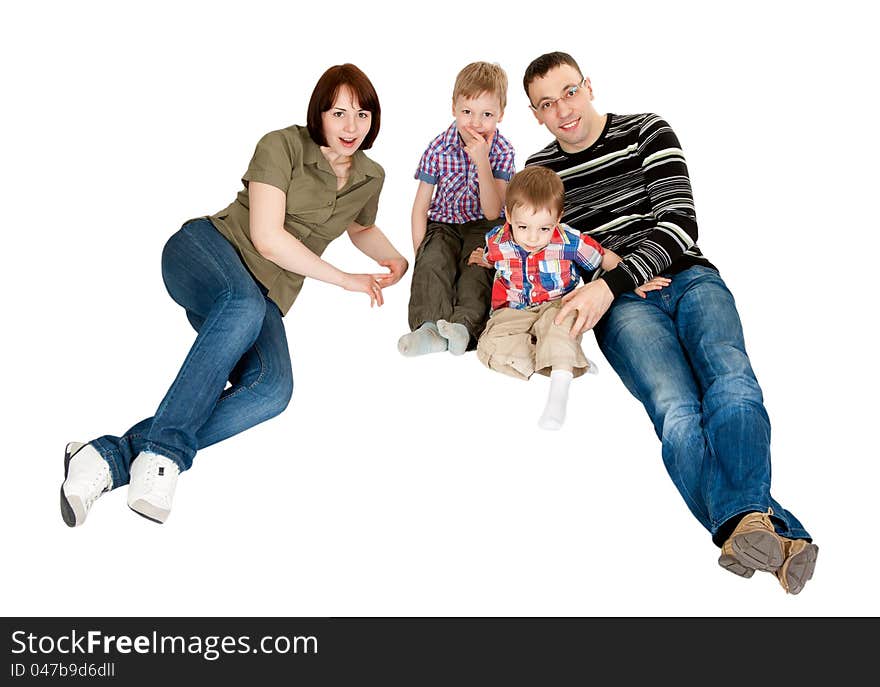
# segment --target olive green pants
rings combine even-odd
[[[409,309],[409,326],[413,331],[426,322],[436,322],[440,319],[464,325],[472,337],[468,349],[474,348],[488,318],[494,270],[477,265],[468,265],[468,259],[474,248],[485,247],[485,234],[503,220],[482,220],[462,224],[428,223],[425,236],[417,252],[412,276]]]

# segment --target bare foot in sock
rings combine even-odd
[[[546,405],[543,413],[538,422],[540,428],[548,430],[560,430],[565,420],[569,387],[573,377],[572,372],[567,370],[553,370],[550,375],[551,385]]]
[[[446,339],[438,333],[437,325],[432,322],[425,322],[416,330],[400,337],[398,344],[398,349],[401,354],[408,357],[413,357],[436,352],[447,351],[448,343]]]
[[[464,325],[457,323],[451,323],[445,320],[441,319],[437,321],[437,330],[448,342],[448,351],[454,355],[461,355],[465,353],[470,339],[470,333]]]

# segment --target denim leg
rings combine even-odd
[[[171,458],[184,470],[189,468],[197,450],[239,432],[280,412],[288,403],[292,388],[289,357],[280,312],[263,294],[227,240],[205,219],[188,224],[168,240],[163,255],[163,276],[172,298],[186,309],[191,322],[197,327],[198,335],[177,376],[154,416],[138,423],[121,437],[105,436],[92,442],[110,464],[114,487],[128,483],[130,463],[141,450],[149,450]],[[227,380],[233,381],[233,386],[223,391]]]
[[[768,506],[773,507],[775,527],[780,534],[794,538],[809,538],[808,534],[796,518],[770,496],[771,454],[770,450],[771,428],[762,393],[746,352],[741,323],[733,297],[718,273],[708,268],[696,267],[685,271],[673,296],[677,298],[675,322],[679,338],[690,361],[702,393],[702,423],[709,450],[709,459],[703,469],[703,491],[711,515],[713,535],[729,518],[751,511],[766,511]]]
[[[627,388],[644,406],[662,443],[662,457],[667,471],[688,507],[701,524],[711,531],[710,513],[702,490],[702,471],[707,451],[706,440],[702,428],[700,393],[691,368],[678,339],[673,319],[662,307],[656,292],[650,292],[647,299],[641,299],[633,293],[625,293],[618,297],[594,331],[600,348]]]
[[[674,276],[670,286],[643,299],[630,292],[618,297],[596,329],[597,340],[606,357],[634,396],[643,403],[661,440],[665,467],[694,515],[714,535],[727,519],[740,513],[774,508],[774,524],[781,535],[797,538],[810,537],[795,517],[770,497],[770,427],[761,392],[745,352],[741,326],[733,299],[715,270],[695,267]]]
[[[266,298],[266,315],[261,332],[254,344],[244,355],[229,375],[230,386],[223,391],[208,420],[197,433],[198,449],[212,445],[280,414],[288,406],[293,390],[293,381],[290,355],[281,314],[276,304]]]

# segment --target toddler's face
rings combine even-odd
[[[560,216],[553,211],[547,208],[536,210],[530,207],[520,205],[511,210],[508,207],[507,214],[514,240],[518,245],[530,252],[535,252],[548,245],[552,237],[554,228],[557,226]]]
[[[462,96],[457,97],[453,103],[453,112],[459,132],[467,143],[469,135],[480,135],[487,143],[491,143],[498,123],[502,121],[503,115],[499,98],[494,94],[485,92],[475,97],[469,98]]]

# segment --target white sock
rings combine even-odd
[[[561,428],[564,423],[565,419],[569,387],[573,378],[573,372],[566,370],[552,370],[550,377],[551,385],[546,405],[538,424],[542,429],[557,430]]]
[[[404,335],[398,340],[398,349],[401,354],[408,357],[418,356],[436,352],[446,351],[448,348],[448,343],[446,339],[439,334],[436,323],[431,322],[425,322],[419,328],[414,331]]]
[[[448,342],[448,351],[454,355],[461,355],[465,353],[470,339],[470,333],[464,325],[459,323],[451,323],[445,320],[441,319],[437,321],[437,330]]]

